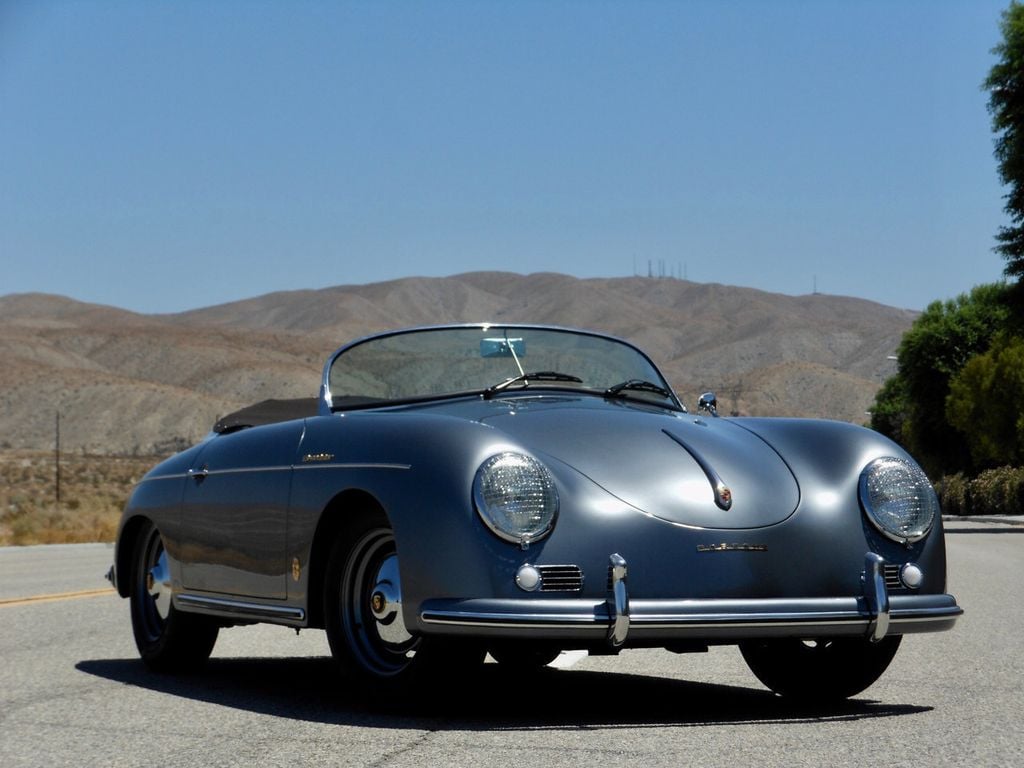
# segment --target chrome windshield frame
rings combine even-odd
[[[522,332],[534,331],[571,334],[602,340],[630,349],[646,362],[659,377],[659,383],[670,393],[673,406],[684,412],[687,410],[659,368],[644,351],[628,341],[612,335],[570,327],[540,324],[496,323],[463,323],[412,327],[371,334],[358,338],[336,349],[327,359],[323,367],[318,402],[319,415],[330,415],[342,409],[335,404],[331,388],[331,371],[338,359],[347,352],[366,343],[394,337],[419,333],[467,330],[478,330],[485,333],[494,330]],[[433,401],[476,394],[477,390],[472,390],[427,396],[404,402],[416,402]],[[377,407],[384,408],[404,404],[398,400],[389,400],[374,404],[363,404],[352,408],[363,409]]]

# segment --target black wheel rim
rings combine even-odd
[[[388,677],[400,674],[412,663],[419,641],[406,631],[401,612],[401,595],[394,538],[390,530],[380,527],[367,532],[354,545],[347,560],[340,590],[340,615],[348,646],[355,661],[362,669],[376,676]]]
[[[162,637],[169,614],[171,596],[169,571],[166,553],[159,533],[153,528],[146,537],[138,563],[137,581],[135,593],[136,599],[136,606],[141,627],[147,639],[151,642],[157,641]]]

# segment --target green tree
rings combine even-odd
[[[905,334],[898,350],[898,381],[889,381],[879,394],[872,412],[872,426],[906,446],[933,477],[972,468],[972,457],[963,437],[946,419],[946,405],[951,380],[961,371],[970,358],[987,350],[993,339],[1005,327],[1009,313],[1005,300],[1008,287],[1003,284],[983,284],[951,301],[931,303]]]
[[[1008,276],[1019,278],[1024,276],[1024,6],[1014,0],[1003,13],[1000,24],[1003,40],[991,50],[1000,59],[993,66],[983,86],[989,93],[988,110],[992,119],[992,131],[997,134],[994,153],[997,160],[1000,178],[1009,188],[1004,209],[1010,218],[1012,224],[1001,228],[997,236],[998,245],[996,249],[1007,261],[1005,271]]]
[[[870,411],[871,416],[870,427],[899,442],[904,442],[903,431],[909,409],[905,378],[897,374],[887,379],[881,389],[876,395],[875,402]]]
[[[994,467],[1002,465],[1020,465],[1024,455],[1024,339],[1013,337],[1000,337],[986,353],[971,358],[950,382],[950,392],[946,404],[946,412],[949,423],[964,435],[974,462],[978,467]]]

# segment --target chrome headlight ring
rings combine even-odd
[[[473,498],[478,513],[485,525],[498,537],[508,542],[518,544],[525,550],[529,544],[545,537],[553,529],[558,509],[558,495],[550,471],[535,458],[517,452],[504,452],[488,458],[478,469],[473,484]]]
[[[939,505],[933,488],[925,473],[914,463],[898,457],[882,457],[872,461],[862,470],[859,481],[859,493],[861,504],[868,519],[886,537],[902,544],[907,544],[918,541],[929,533],[938,514]]]

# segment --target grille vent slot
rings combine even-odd
[[[582,590],[583,580],[583,574],[581,568],[576,565],[535,565],[541,576],[541,583],[540,592],[578,592]]]
[[[905,588],[900,578],[900,572],[903,565],[895,564],[884,564],[883,569],[884,580],[888,590],[903,590]]]

